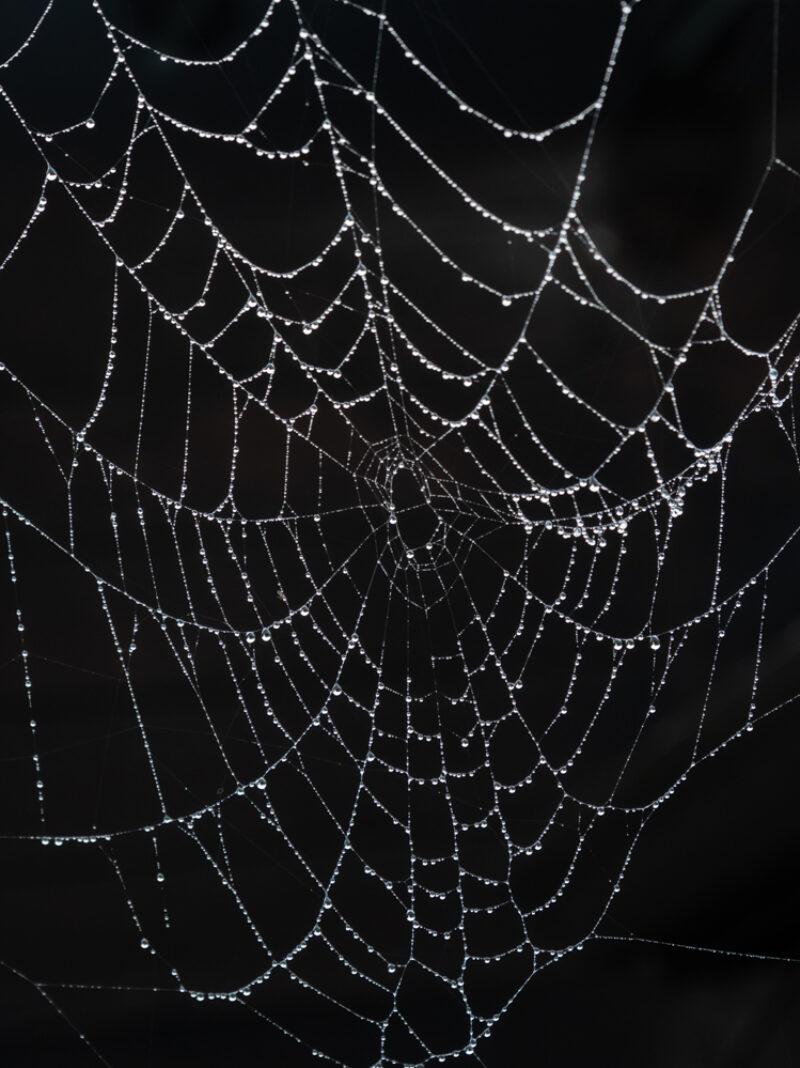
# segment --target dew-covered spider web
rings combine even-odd
[[[472,1056],[540,973],[601,939],[635,940],[637,932],[613,923],[615,899],[657,814],[723,749],[743,763],[763,721],[792,714],[799,681],[791,669],[800,474],[795,415],[799,300],[789,281],[799,245],[800,144],[784,105],[783,16],[773,2],[752,3],[734,163],[713,171],[720,102],[711,83],[696,113],[653,164],[653,137],[628,116],[635,71],[681,39],[666,4],[428,4],[342,0],[158,5],[55,0],[3,6],[1,31],[3,442],[3,841],[9,866],[28,873],[1,959],[46,1005],[89,1062],[120,1063],[86,1020],[152,994],[203,1008],[220,1001],[262,1028],[275,1064],[420,1065]],[[677,21],[693,41],[738,4],[701,5],[707,19]],[[707,179],[699,215],[680,221],[683,198],[699,170]],[[642,154],[656,177],[634,188]],[[642,242],[618,238],[623,214]]]

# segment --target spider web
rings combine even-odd
[[[69,992],[150,991],[244,1007],[285,1043],[284,1064],[312,1055],[336,1064],[424,1064],[472,1053],[538,971],[614,931],[606,922],[646,825],[696,769],[792,700],[795,688],[762,690],[764,650],[791,617],[780,591],[791,572],[798,518],[775,509],[770,484],[747,458],[768,456],[781,501],[798,488],[793,382],[798,358],[796,307],[762,334],[742,328],[736,302],[757,271],[745,254],[780,204],[796,201],[798,174],[779,153],[777,46],[767,34],[763,79],[772,121],[739,222],[711,268],[674,291],[619,266],[590,197],[610,98],[642,5],[599,5],[594,58],[557,100],[524,107],[447,70],[408,12],[342,0],[314,9],[298,0],[240,6],[247,30],[223,48],[154,47],[117,4],[48,2],[9,22],[2,70],[3,136],[20,158],[19,198],[8,207],[1,277],[12,338],[2,372],[12,464],[2,493],[11,613],[6,839],[100,871],[109,944],[87,950],[96,904],[75,916],[77,947],[62,963],[8,960],[71,1023]],[[338,1018],[359,1052],[344,1054],[317,1021]],[[74,80],[64,99],[39,84],[44,71]],[[60,42],[77,24],[83,39],[67,62]],[[103,1042],[80,1036],[103,1062]]]

